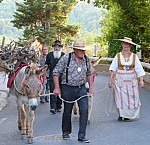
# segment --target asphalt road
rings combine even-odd
[[[111,95],[111,92],[109,88],[106,88],[108,80],[108,76],[100,75],[95,79],[94,86],[94,90],[95,94],[94,96],[93,107],[90,125],[87,126],[87,138],[91,140],[90,144],[95,145],[150,145],[150,114],[149,116],[150,108],[150,91],[140,87],[140,96],[142,105],[141,110],[140,119],[130,122],[117,122],[118,114],[110,114],[108,110],[109,103]],[[62,113],[58,113],[54,115],[50,114],[49,109],[49,103],[45,103],[43,104],[39,104],[38,109],[37,107],[34,125],[34,141],[33,145],[73,145],[82,144],[77,141],[78,123],[78,117],[74,115],[72,117],[72,121],[73,129],[70,140],[63,140],[61,136],[61,119]],[[20,133],[17,128],[17,111],[15,102],[15,98],[16,97],[12,96],[7,99],[7,105],[0,113],[0,145],[25,145],[26,141],[21,139]]]

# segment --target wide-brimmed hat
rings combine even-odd
[[[62,46],[61,41],[57,40],[55,40],[53,45],[51,46],[53,47],[57,45],[61,47],[63,47],[63,44]]]
[[[68,46],[71,48],[82,50],[86,50],[85,51],[90,49],[86,46],[86,44],[84,40],[75,40],[72,45],[73,46]]]
[[[134,45],[139,45],[137,44],[133,42],[132,43],[132,39],[128,37],[124,37],[123,39],[115,39],[117,40],[128,43]]]

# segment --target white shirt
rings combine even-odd
[[[135,68],[134,68],[136,73],[137,73],[138,78],[145,75],[145,72],[138,57],[137,56],[136,54],[135,63]],[[113,60],[110,66],[109,70],[112,71],[116,72],[118,69],[118,56],[116,55]],[[126,62],[121,52],[120,53],[120,60],[122,65],[129,65],[129,67],[132,63],[133,55],[133,52],[130,56],[128,62]]]

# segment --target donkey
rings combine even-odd
[[[13,82],[13,84],[11,88],[10,89],[10,95],[14,95],[16,96],[16,100],[18,113],[18,129],[22,131],[21,132],[22,139],[25,139],[27,135],[27,143],[31,144],[32,142],[33,144],[33,126],[35,115],[35,111],[38,105],[38,100],[37,100],[40,95],[42,91],[42,83],[40,79],[39,79],[42,74],[46,72],[47,68],[47,66],[46,66],[42,68],[38,68],[35,64],[31,64],[22,68],[21,69],[17,74]]]

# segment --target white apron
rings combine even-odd
[[[116,105],[119,110],[120,117],[132,119],[139,118],[140,108],[141,103],[139,97],[138,84],[138,80],[135,71],[133,70],[126,71],[122,70],[117,70],[116,74],[116,78],[114,88],[114,94]]]

